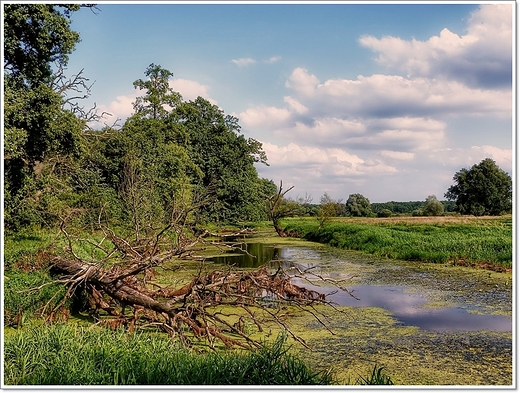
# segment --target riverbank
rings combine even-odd
[[[382,366],[394,383],[402,385],[510,385],[512,381],[512,332],[488,331],[471,331],[439,332],[427,330],[409,323],[404,323],[402,317],[379,306],[363,307],[340,307],[341,314],[330,308],[325,321],[335,334],[331,334],[310,315],[297,310],[287,314],[287,322],[293,332],[303,337],[312,350],[307,350],[291,340],[292,351],[312,367],[333,366],[333,375],[340,384],[354,383],[360,375],[367,376],[375,366]],[[406,285],[406,290],[424,297],[426,304],[409,308],[414,315],[441,308],[457,308],[478,314],[512,316],[511,274],[451,265],[401,261],[328,246],[299,239],[273,237],[275,232],[271,229],[239,241],[268,243],[276,247],[289,247],[289,253],[279,253],[279,258],[305,265],[316,265],[320,272],[337,279],[351,277],[346,288],[372,285],[380,287]],[[23,248],[33,250],[31,259],[27,253],[21,258],[13,248],[7,259],[13,267],[36,266],[38,252],[47,242],[47,236],[22,238]],[[155,281],[161,284],[179,286],[187,279],[197,273],[201,265],[196,261],[182,261],[182,269],[161,271]],[[281,327],[264,325],[264,332],[256,332],[254,324],[250,323],[245,331],[271,342],[275,339]],[[204,267],[208,269],[221,269],[229,266],[211,261],[211,256],[219,253],[204,246],[195,254],[207,257]],[[8,274],[8,290],[14,283],[15,277]],[[27,289],[27,283],[20,282],[20,289]],[[405,301],[399,301],[404,305],[410,305]]]
[[[465,216],[459,217],[449,216],[445,217],[403,217],[381,218],[334,218],[320,228],[316,218],[290,218],[283,221],[284,231],[294,236],[340,248],[359,251],[379,257],[412,261],[417,261],[481,267],[498,271],[512,271],[512,217],[469,217]]]

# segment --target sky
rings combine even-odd
[[[243,136],[261,141],[270,165],[255,164],[260,176],[294,189],[287,195],[294,198],[308,196],[317,204],[324,193],[336,200],[347,201],[349,194],[360,193],[373,202],[425,200],[431,194],[442,200],[456,172],[491,157],[501,169],[514,176],[513,69],[515,4],[511,2],[475,3],[372,3],[368,2],[270,3],[101,3],[95,13],[85,8],[73,14],[71,28],[80,33],[81,41],[70,56],[67,72],[73,74],[81,71],[93,83],[91,96],[81,104],[113,114],[91,126],[95,129],[119,119],[119,125],[133,112],[132,104],[142,92],[133,88],[133,81],[145,78],[144,72],[152,62],[174,73],[169,85],[188,101],[200,96],[238,118]]]

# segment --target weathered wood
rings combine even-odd
[[[251,307],[265,310],[267,306],[264,299],[292,302],[300,305],[306,303],[325,302],[325,296],[320,293],[292,284],[289,277],[280,269],[272,274],[264,267],[252,272],[213,271],[204,276],[198,275],[189,283],[177,289],[164,289],[156,285],[159,289],[153,290],[141,284],[136,274],[142,272],[145,265],[150,264],[150,259],[140,263],[134,263],[127,267],[107,269],[92,263],[87,263],[58,256],[52,259],[53,268],[69,277],[71,287],[83,284],[87,290],[92,306],[103,310],[120,319],[106,325],[115,327],[130,326],[133,330],[138,319],[137,314],[148,322],[160,322],[170,331],[183,336],[182,323],[197,337],[219,338],[226,346],[238,345],[244,347],[260,344],[245,335],[239,324],[231,325],[220,317],[217,312],[210,312],[207,308],[219,305],[230,305],[237,306],[247,311],[261,332],[261,323],[251,310]],[[127,317],[110,304],[110,299],[121,305],[128,305],[134,309],[134,317]],[[280,324],[280,319],[270,310],[268,313]],[[244,341],[229,336],[229,333],[238,334]],[[153,312],[147,314],[142,311],[147,310]],[[304,344],[302,340],[293,335],[296,339]]]

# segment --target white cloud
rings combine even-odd
[[[169,84],[172,89],[180,93],[185,101],[195,100],[199,96],[206,99],[215,105],[218,105],[217,101],[211,98],[208,91],[208,87],[195,81],[180,78],[171,80]]]
[[[277,127],[286,122],[290,116],[289,110],[282,108],[270,107],[261,105],[261,106],[250,108],[238,114],[233,113],[232,115],[237,116],[244,127],[263,127],[261,128],[270,127]]]
[[[382,149],[381,154],[383,157],[387,157],[392,159],[401,160],[411,160],[415,158],[415,153],[407,152],[402,152],[387,150],[383,150]]]
[[[288,96],[284,96],[284,102],[286,102],[289,106],[291,110],[299,114],[304,114],[304,113],[308,112],[308,108],[297,100],[292,97]]]
[[[371,182],[381,176],[392,176],[398,172],[397,168],[384,162],[383,160],[375,158],[365,159],[339,148],[319,148],[314,146],[291,143],[285,145],[263,142],[263,147],[268,157],[270,167],[257,165],[259,175],[273,180],[277,183],[281,179],[288,189],[292,184],[296,186],[293,193],[300,195],[307,194],[318,197],[327,191],[336,198],[346,199],[349,193],[357,192],[358,188]]]
[[[494,160],[498,166],[510,174],[512,170],[512,159],[513,157],[512,150],[508,149],[501,149],[493,146],[486,145],[482,146],[472,146],[470,153],[470,159],[473,163],[477,163],[486,158],[490,158]]]
[[[255,60],[251,58],[241,58],[237,59],[232,59],[232,62],[238,66],[241,67],[243,67],[256,63],[256,60]]]
[[[142,93],[136,90],[125,95],[116,96],[116,99],[107,104],[101,104],[97,106],[99,114],[106,113],[100,121],[88,123],[92,129],[100,129],[106,126],[122,125],[126,119],[128,117],[134,113],[133,104],[137,98]]]
[[[312,74],[301,68],[296,68],[285,85],[294,91],[299,102],[303,105],[314,108],[315,112],[327,112],[336,116],[340,115],[381,117],[404,116],[430,116],[436,114],[470,114],[477,115],[488,114],[504,116],[511,116],[511,90],[496,90],[474,89],[456,81],[430,79],[426,78],[406,78],[401,76],[376,74],[369,76],[358,76],[356,80],[342,79],[331,79],[322,83]]]
[[[339,148],[322,148],[292,143],[282,146],[267,142],[263,142],[263,148],[267,155],[270,165],[274,168],[289,167],[295,171],[311,169],[315,173],[320,173],[323,177],[338,176],[358,176],[375,171],[382,172],[396,172],[395,168],[385,164],[378,160],[366,160],[356,155]]]
[[[278,62],[280,59],[281,61],[281,56],[274,56],[270,58],[266,60],[265,59],[265,63],[272,64]]]
[[[303,95],[309,96],[314,93],[319,82],[317,77],[311,74],[309,74],[307,70],[299,67],[295,69],[286,82],[285,86]]]
[[[510,87],[512,80],[512,4],[483,4],[469,18],[467,34],[462,36],[457,35],[446,28],[442,29],[438,36],[433,36],[426,41],[420,41],[413,39],[409,41],[394,37],[386,36],[379,39],[372,36],[362,36],[358,42],[379,54],[377,62],[405,72],[412,77],[445,78],[458,81],[473,87],[488,88],[493,89]]]

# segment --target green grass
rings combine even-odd
[[[15,269],[4,272],[3,298],[4,304],[4,325],[11,326],[23,325],[24,321],[44,314],[47,315],[62,301],[66,292],[66,288],[61,284],[55,283],[51,285],[52,279],[46,271],[39,271],[26,272]],[[66,309],[71,305],[69,300],[64,305]],[[32,290],[39,287],[41,289]]]
[[[477,263],[484,262],[507,267],[512,267],[512,227],[509,221],[502,219],[481,221],[477,220],[461,222],[413,222],[413,220],[400,222],[381,219],[364,220],[357,223],[355,219],[344,222],[332,222],[327,224],[322,228],[318,228],[317,220],[307,219],[291,219],[283,221],[287,232],[295,232],[303,238],[341,248],[361,251],[382,257],[397,259],[442,263],[463,260],[470,263]]]
[[[9,235],[4,237],[4,268],[8,269],[12,267],[17,263],[22,263],[29,258],[33,260],[38,251],[44,250],[50,246],[57,234],[46,230],[38,230],[32,229]]]
[[[298,358],[290,354],[285,344],[285,339],[282,335],[272,344],[264,346],[258,350],[249,352],[228,351],[196,353],[180,346],[168,337],[148,333],[130,334],[98,328],[84,328],[67,324],[54,324],[31,329],[21,329],[5,335],[4,348],[4,376],[6,385],[318,385],[331,384],[333,380],[330,371],[314,371]]]

